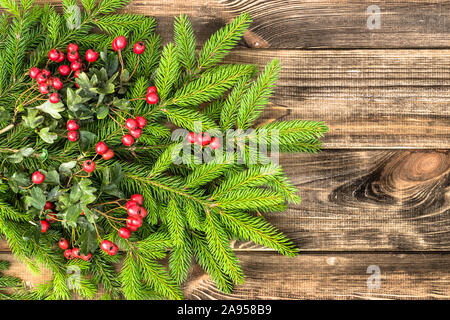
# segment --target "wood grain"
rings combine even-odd
[[[285,155],[280,159],[280,163],[299,191],[302,201],[299,205],[291,205],[286,212],[268,214],[267,219],[296,243],[301,250],[312,251],[399,251],[450,250],[450,151],[426,150],[404,151],[370,150],[362,151],[326,150],[314,155],[301,154],[293,155]],[[262,249],[250,243],[237,243],[233,247],[240,250],[257,250]]]
[[[228,295],[221,293],[211,281],[209,276],[196,264],[191,268],[188,281],[182,288],[187,299],[342,299],[450,299],[450,254],[437,254],[422,253],[418,254],[364,253],[331,253],[319,254],[303,253],[294,258],[287,258],[271,253],[259,253],[239,252],[238,257],[242,264],[247,279],[244,284],[236,287],[233,293]],[[43,271],[40,276],[32,274],[24,265],[19,263],[8,253],[1,253],[0,260],[10,261],[11,267],[5,274],[19,277],[23,279],[29,287],[34,287],[50,279],[49,274]],[[368,281],[373,286],[368,289],[367,282],[374,271],[367,273],[368,266],[379,266],[381,277],[380,288],[375,287],[376,281]]]
[[[242,263],[246,276],[246,280],[244,284],[235,288],[234,292],[228,296],[219,292],[206,274],[198,267],[193,268],[190,274],[189,281],[184,288],[185,296],[189,299],[341,299],[450,299],[450,254],[391,254],[387,253],[373,254],[368,253],[354,254],[301,254],[294,258],[287,258],[268,253],[249,253],[239,252],[238,257]],[[371,289],[367,287],[367,282],[373,271],[368,274],[367,270],[369,266],[379,266],[381,278],[380,286],[377,290],[375,281],[370,281]]]
[[[450,148],[450,110],[447,106],[450,102],[450,50],[320,50],[310,51],[288,50],[236,50],[227,58],[227,62],[253,63],[261,66],[275,58],[279,59],[283,67],[272,101],[275,105],[272,111],[273,118],[284,120],[299,119],[322,120],[331,128],[324,140],[324,148]]]
[[[159,25],[158,31],[166,42],[173,37],[173,17],[183,13],[189,15],[194,27],[199,44],[203,44],[209,36],[233,17],[244,11],[249,12],[253,18],[251,29],[246,38],[246,45],[253,47],[290,48],[448,48],[450,26],[449,21],[450,3],[446,1],[426,1],[422,0],[384,1],[345,0],[341,1],[323,0],[308,1],[296,0],[272,0],[268,1],[250,0],[214,0],[205,2],[200,0],[167,0],[163,1],[141,0],[133,0],[122,12],[143,14],[156,17]],[[368,29],[367,24],[369,17],[366,9],[371,5],[377,5],[380,9],[380,29]],[[61,4],[60,0],[37,0],[41,3],[51,3],[60,8]]]

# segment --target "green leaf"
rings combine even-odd
[[[42,210],[46,202],[46,197],[43,192],[41,188],[37,187],[33,187],[31,190],[30,195],[30,205],[39,210]]]
[[[109,112],[109,107],[107,106],[100,106],[97,110],[97,119],[103,119],[107,117]]]
[[[55,103],[51,103],[48,99],[46,102],[41,105],[36,107],[36,109],[40,110],[48,114],[55,119],[61,119],[60,111],[61,112],[65,110],[64,104],[61,102]]]
[[[26,187],[30,185],[31,184],[31,180],[29,176],[23,172],[14,172],[14,174],[8,179],[8,183],[12,190],[17,193],[19,191],[19,187]]]
[[[29,108],[27,112],[27,116],[22,116],[22,119],[25,126],[30,128],[33,129],[34,129],[44,122],[45,119],[44,118],[42,115],[38,115],[38,110]]]
[[[62,174],[66,175],[70,175],[71,173],[71,169],[73,169],[76,165],[77,162],[75,161],[70,161],[68,162],[62,163],[59,167],[59,172]]]
[[[95,229],[95,228],[92,224],[88,224],[86,229],[81,235],[79,239],[80,244],[81,242],[80,249],[80,253],[87,255],[89,253],[94,253],[98,246],[97,243],[97,235]]]
[[[97,198],[94,194],[97,188],[91,187],[92,181],[89,179],[83,179],[78,182],[75,182],[71,190],[70,196],[70,200],[73,204],[74,203],[79,201],[84,204],[88,204],[94,202]]]
[[[78,203],[67,208],[65,212],[66,214],[65,218],[66,222],[70,225],[74,225],[76,222],[82,211],[80,206]]]
[[[80,137],[79,141],[81,149],[84,150],[88,150],[90,146],[96,142],[97,140],[97,136],[93,133],[88,131],[80,130],[79,133],[80,133]]]
[[[45,175],[45,183],[50,184],[54,184],[59,185],[60,183],[60,179],[59,175],[57,171],[53,169],[53,170],[48,171]]]
[[[49,127],[44,127],[46,128],[42,128],[39,132],[39,137],[40,135],[41,139],[50,144],[53,144],[58,137],[56,133],[51,133]]]

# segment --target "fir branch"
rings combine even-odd
[[[192,71],[195,65],[196,53],[196,41],[193,29],[191,24],[186,15],[181,15],[175,19],[174,30],[175,49],[179,60],[181,64],[188,72]]]
[[[278,61],[276,59],[267,65],[264,71],[252,85],[247,90],[241,102],[237,117],[237,127],[241,129],[247,129],[259,116],[268,102],[268,98],[272,95],[274,86],[279,74],[280,68]]]
[[[242,13],[231,22],[219,30],[206,41],[199,54],[197,68],[197,70],[200,70],[211,67],[220,62],[237,43],[249,26],[251,22],[250,14]]]

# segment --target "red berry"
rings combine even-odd
[[[133,138],[137,139],[141,136],[142,132],[142,130],[138,128],[136,129],[130,130],[130,134]]]
[[[113,243],[111,248],[108,253],[108,254],[112,256],[117,254],[118,250],[118,246],[117,245]]]
[[[90,49],[86,51],[85,57],[88,62],[95,62],[98,58],[99,55],[98,52],[95,51],[91,49]]]
[[[126,146],[131,146],[134,142],[134,138],[129,134],[122,136],[122,143]]]
[[[80,254],[79,257],[80,258],[85,261],[89,261],[92,257],[92,253],[88,253],[88,255]]]
[[[95,169],[95,165],[94,161],[90,160],[86,160],[85,162],[84,160],[83,166],[83,170],[88,173],[90,173],[94,171]]]
[[[143,128],[147,125],[147,121],[144,117],[140,116],[139,116],[134,120],[136,120],[138,127],[142,129]]]
[[[136,129],[138,126],[138,124],[136,120],[129,118],[128,118],[125,123],[125,127],[130,130]]]
[[[124,228],[119,229],[118,234],[119,232],[119,236],[125,239],[128,239],[130,237],[131,233],[129,229],[122,227]]]
[[[48,230],[50,226],[49,222],[45,220],[42,220],[40,221],[41,225],[41,231],[42,233],[46,233]]]
[[[112,42],[112,47],[114,51],[118,51],[117,46],[115,41]]]
[[[138,228],[142,226],[142,219],[138,216],[129,216],[131,217],[127,218],[127,225],[133,226]]]
[[[54,213],[50,213],[47,215],[48,217],[46,220],[50,223],[55,223],[57,220],[56,214]]]
[[[142,205],[143,205],[143,196],[140,194],[135,194],[133,195],[132,195],[130,199],[132,200],[130,201],[135,201],[137,204]]]
[[[41,94],[48,94],[49,92],[49,88],[47,84],[46,83],[42,83],[40,84],[38,89]]]
[[[44,74],[42,72],[40,73],[36,76],[36,80],[38,84],[46,84],[46,83],[48,79],[48,77]]]
[[[78,140],[80,136],[78,131],[69,131],[67,135],[68,140],[72,142],[76,142]]]
[[[66,76],[70,74],[70,67],[67,65],[61,65],[58,69],[59,73],[63,76]]]
[[[60,100],[58,95],[59,94],[55,92],[53,93],[49,96],[49,101],[52,103],[58,103]]]
[[[71,131],[75,131],[79,129],[79,123],[78,125],[77,121],[73,120],[69,120],[66,125],[68,130]]]
[[[114,151],[112,149],[108,149],[102,156],[102,157],[104,160],[108,160],[114,157]]]
[[[215,150],[216,149],[220,148],[221,146],[219,139],[215,137],[213,137],[210,142],[209,146],[213,149]]]
[[[74,257],[71,249],[68,249],[64,251],[64,255],[66,259],[70,260],[74,259]]]
[[[98,154],[102,155],[107,152],[108,148],[107,144],[105,142],[101,141],[97,143],[95,149]]]
[[[50,202],[48,200],[44,206],[44,211],[46,210],[50,210],[54,208],[54,205]]]
[[[147,215],[147,210],[145,208],[141,207],[140,210],[140,211],[139,215],[141,219],[144,219]]]
[[[127,225],[127,229],[128,229],[133,232],[137,231],[139,228],[137,227]]]
[[[55,61],[58,63],[60,63],[64,61],[65,60],[65,56],[64,53],[60,52],[60,56],[59,56],[58,60]]]
[[[107,240],[103,240],[100,245],[101,250],[106,251],[106,252],[109,251],[113,244],[111,241]]]
[[[157,94],[152,92],[148,94],[147,95],[146,99],[147,103],[152,104],[152,105],[157,103],[159,100],[159,98]]]
[[[79,76],[81,72],[81,70],[78,70],[74,72],[74,78],[79,78]]]
[[[134,205],[127,208],[127,212],[130,217],[139,217],[140,207],[138,205]]]
[[[132,206],[137,205],[138,205],[136,201],[130,200],[131,201],[127,201],[125,205],[126,210],[127,209]]]
[[[80,70],[82,68],[82,64],[78,61],[73,61],[71,64],[71,69],[74,71]]]
[[[45,76],[47,78],[49,78],[51,74],[51,72],[45,69],[43,69],[42,71],[41,69],[41,74]]]
[[[85,214],[83,210],[80,214],[82,216],[86,215]]]
[[[80,49],[79,48],[77,44],[71,43],[67,46],[67,51],[71,53],[76,52]]]
[[[63,88],[63,83],[59,78],[55,77],[56,78],[53,78],[52,82],[52,86],[53,86],[55,90],[59,90]]]
[[[34,79],[39,75],[40,71],[41,70],[35,67],[32,67],[29,72],[30,77]]]
[[[196,140],[196,136],[194,132],[190,132],[187,136],[186,138],[188,142],[189,141],[192,145],[193,142],[194,144]]]
[[[136,44],[135,42],[133,49],[134,53],[139,55],[143,53],[145,50],[145,44],[142,42],[137,42]]]
[[[43,183],[45,179],[45,175],[38,171],[36,171],[32,174],[32,178],[31,179],[34,184],[39,184]]]
[[[60,57],[60,53],[57,49],[53,49],[49,51],[48,56],[50,60],[56,62]]]
[[[149,88],[148,86],[147,93],[147,94],[152,93],[157,93],[157,89],[156,86],[150,86]]]
[[[68,240],[67,240],[63,238],[60,239],[58,244],[61,249],[64,250],[68,249],[69,248],[69,244]]]
[[[196,136],[196,143],[202,146],[208,145],[211,139],[210,135],[207,133],[201,133]]]
[[[117,51],[122,50],[126,47],[127,43],[127,41],[125,37],[123,36],[118,36],[113,40],[113,44],[115,41],[115,46],[117,50],[114,51]]]
[[[78,247],[74,247],[72,250],[72,254],[74,258],[78,258],[80,257],[79,254],[79,249]]]
[[[74,62],[78,60],[79,60],[80,57],[78,52],[70,52],[67,54],[67,58],[70,62]]]

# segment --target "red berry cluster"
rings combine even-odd
[[[203,147],[205,146],[209,146],[210,148],[215,150],[216,149],[220,148],[221,145],[219,139],[215,137],[211,138],[209,134],[203,132],[199,134],[195,134],[194,132],[190,132],[187,136],[186,139],[192,144],[196,143],[197,144]]]
[[[121,51],[125,49],[127,45],[127,39],[123,36],[119,36],[114,39],[112,43],[112,47],[114,51]],[[136,43],[135,43],[133,47],[133,49],[134,53],[139,55],[143,53],[145,50],[145,43],[144,43],[140,41]]]
[[[85,261],[89,261],[92,257],[92,253],[87,254],[89,255],[80,254],[78,246],[71,249],[69,249],[69,243],[67,239],[61,238],[58,243],[59,247],[63,250],[64,250],[64,255],[66,259],[71,260],[79,258]]]
[[[152,104],[150,105],[156,104],[159,100],[158,93],[157,95],[157,90],[156,86],[149,86],[147,90],[147,94],[146,99],[147,103]]]
[[[78,122],[75,120],[69,120],[66,125],[67,129],[69,130],[67,136],[68,140],[72,142],[74,142],[78,140],[80,136],[79,131],[78,133],[79,126]]]
[[[113,150],[109,148],[105,142],[101,141],[97,143],[95,149],[98,154],[101,155],[104,160],[108,160],[112,158],[113,158],[114,154]]]
[[[35,79],[38,84],[38,89],[41,94],[49,94],[50,92],[49,99],[50,103],[57,103],[60,101],[58,93],[54,92],[50,93],[52,88],[57,91],[63,88],[63,83],[60,78],[51,76],[51,71],[44,69],[41,70],[36,67],[32,67],[29,71],[29,74],[32,79]]]
[[[125,122],[125,127],[129,130],[129,134],[124,135],[122,138],[122,143],[126,146],[130,146],[135,142],[134,139],[138,139],[141,135],[142,134],[142,130],[147,124],[147,122],[145,118],[141,116],[139,116],[134,119],[132,118],[128,118]]]

